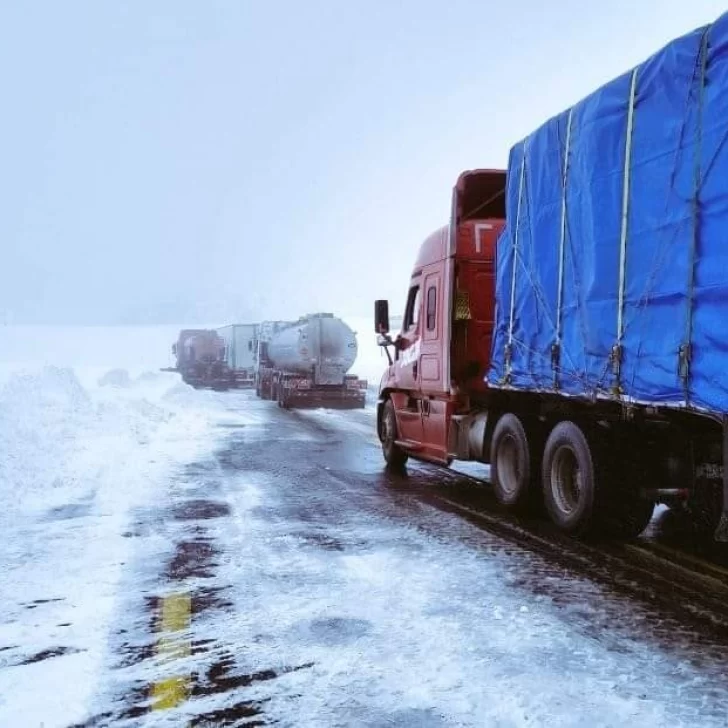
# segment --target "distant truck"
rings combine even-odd
[[[347,373],[357,358],[357,336],[345,322],[329,313],[319,313],[306,316],[294,322],[271,321],[260,324],[255,348],[256,360],[256,392],[259,397],[275,401],[283,408],[321,406],[344,409],[361,408],[365,407],[367,382]]]
[[[542,504],[558,529],[575,536],[634,537],[645,528],[658,501],[687,511],[697,534],[728,540],[728,170],[728,13],[711,25],[679,38],[645,62],[540,127],[512,148],[507,171],[479,169],[463,172],[455,184],[449,223],[424,240],[411,270],[402,329],[392,338],[386,300],[375,303],[375,329],[391,358],[379,390],[377,427],[386,462],[401,468],[409,456],[447,466],[456,459],[487,462],[495,495],[503,506],[516,510]]]
[[[232,324],[217,329],[217,333],[225,341],[225,360],[230,373],[230,384],[234,387],[253,387],[255,383],[255,352],[257,324]]]
[[[217,389],[226,389],[231,385],[232,374],[226,360],[226,342],[215,330],[201,329],[185,329],[180,332],[177,342],[172,347],[172,351],[176,358],[176,364],[174,368],[163,370],[179,372],[184,382],[198,388],[207,387]]]

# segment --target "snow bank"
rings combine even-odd
[[[104,397],[100,392],[95,396],[81,384],[73,369],[46,367],[38,372],[11,375],[0,391],[0,450],[4,455],[0,462],[0,497],[5,506],[0,521],[4,522],[19,508],[26,511],[36,505],[47,508],[55,502],[73,498],[89,486],[88,461],[104,438],[113,438],[112,448],[131,447],[146,442],[153,431],[171,418],[172,412],[154,403],[149,391],[128,393],[126,399],[119,396]],[[126,370],[116,370],[101,379],[100,383],[131,388],[131,381]],[[162,400],[164,392],[156,396]]]
[[[0,450],[4,455],[0,462],[0,494],[4,507],[0,513],[0,522],[5,528],[7,519],[14,517],[16,509],[23,504],[28,505],[39,497],[47,502],[65,497],[63,491],[78,485],[80,474],[75,465],[75,459],[83,444],[80,434],[83,430],[93,430],[96,420],[96,413],[90,397],[71,370],[48,367],[38,374],[23,374],[12,376],[0,392]]]
[[[114,369],[109,371],[101,377],[99,378],[98,382],[99,386],[127,387],[131,386],[131,379],[128,372],[124,369]]]
[[[126,370],[132,380],[143,373],[158,372],[160,368],[174,365],[174,358],[171,348],[184,324],[172,326],[142,326],[138,327],[116,326],[0,326],[0,384],[20,370],[31,370],[36,372],[47,366],[60,366],[72,368],[80,382],[87,387],[97,387],[99,378],[111,370]]]
[[[83,719],[103,666],[107,640],[120,592],[120,585],[132,546],[126,535],[135,511],[163,497],[177,467],[211,447],[219,435],[212,423],[218,412],[214,393],[198,392],[180,383],[177,375],[146,372],[133,380],[127,369],[115,369],[98,378],[96,386],[85,386],[74,369],[46,366],[36,370],[9,374],[0,390],[0,562],[3,567],[0,590],[0,725],[68,725]],[[45,686],[39,699],[38,685]]]

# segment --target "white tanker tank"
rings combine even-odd
[[[357,344],[356,335],[346,323],[330,314],[315,314],[304,318],[297,322],[279,330],[271,336],[267,346],[267,356],[271,363],[279,370],[302,374],[312,374],[317,385],[339,385],[343,383],[345,375],[352,368],[357,356]]]
[[[355,332],[343,321],[332,314],[320,313],[306,316],[295,322],[266,322],[260,325],[258,348],[258,366],[256,388],[261,397],[277,399],[284,406],[295,400],[322,400],[326,403],[357,407],[364,406],[366,382],[348,374],[357,357],[357,341]]]

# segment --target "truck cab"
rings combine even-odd
[[[390,336],[388,302],[378,300],[375,312],[379,344],[387,347],[390,362],[382,378],[379,391],[378,422],[380,437],[392,439],[393,460],[403,461],[409,455],[447,465],[457,454],[456,418],[468,414],[477,404],[484,404],[488,393],[485,376],[488,369],[495,314],[495,260],[497,239],[505,224],[505,196],[506,174],[504,170],[474,170],[461,173],[454,188],[450,223],[430,235],[421,245],[410,280],[401,330],[394,339]]]

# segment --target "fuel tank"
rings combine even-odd
[[[330,314],[321,313],[307,316],[294,323],[280,325],[270,338],[267,345],[267,355],[270,362],[281,371],[313,376],[316,385],[341,385],[347,372],[353,365],[357,356],[357,342],[355,333],[346,323]]]

